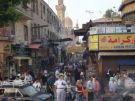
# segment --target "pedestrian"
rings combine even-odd
[[[66,94],[65,101],[72,101],[71,89],[71,85],[70,81],[67,81],[66,92]]]
[[[37,80],[39,79],[35,80],[34,84],[33,82],[33,87],[37,89],[39,92],[41,89],[41,84],[39,80]]]
[[[26,71],[24,78],[25,81],[30,81],[31,83],[33,79],[31,75],[27,72]]]
[[[54,93],[53,88],[54,80],[53,75],[49,75],[47,81],[47,93],[53,94],[52,95],[54,100]]]
[[[59,74],[59,79],[54,83],[56,91],[56,98],[57,100],[55,101],[65,101],[65,91],[67,83],[66,82],[64,79],[64,74],[62,73]]]
[[[84,83],[85,78],[83,70],[81,70],[80,75],[80,77],[83,83]]]
[[[111,78],[110,76],[109,85],[109,92],[112,94],[114,94],[116,91],[117,84],[112,76]]]
[[[57,67],[56,66],[55,77],[57,81],[59,79],[59,75],[60,71],[59,73],[59,68]]]
[[[46,68],[42,74],[42,81],[43,85],[46,85],[48,76],[48,70],[47,72]]]
[[[76,91],[77,101],[83,101],[83,89],[82,80],[77,80],[76,87]]]
[[[97,98],[99,98],[100,92],[101,87],[99,82],[95,76],[93,78],[93,83],[94,93]]]
[[[86,101],[87,97],[87,90],[85,86],[83,88],[83,101]]]
[[[94,98],[94,90],[92,81],[92,77],[89,77],[89,81],[88,79],[87,84],[88,96],[88,101],[92,101]]]
[[[17,75],[14,81],[14,84],[17,85],[21,85],[23,83],[22,80],[21,80],[19,75]]]

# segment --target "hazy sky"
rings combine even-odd
[[[96,19],[102,17],[102,16],[107,9],[112,8],[114,9],[115,6],[115,10],[119,10],[118,9],[120,5],[122,0],[63,0],[66,7],[66,10],[65,15],[70,17],[73,20],[74,26],[78,20],[79,26],[80,26],[84,23],[88,22],[91,19]],[[54,11],[55,12],[56,12],[55,5],[57,4],[58,0],[45,0],[50,6]],[[88,13],[88,11],[92,12],[93,13]]]

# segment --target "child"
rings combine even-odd
[[[71,88],[71,86],[70,81],[67,81],[66,92],[66,97],[65,101],[72,101]]]
[[[86,101],[87,94],[87,90],[85,86],[83,88],[83,101]]]

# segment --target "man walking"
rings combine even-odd
[[[92,101],[94,98],[94,89],[92,81],[92,77],[89,77],[89,81],[88,79],[87,84],[88,96],[88,101]]]
[[[59,79],[54,83],[56,90],[56,98],[57,100],[55,101],[65,101],[65,89],[67,84],[65,80],[64,81],[64,77],[63,73],[60,73],[59,75]]]

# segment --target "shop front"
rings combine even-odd
[[[5,77],[9,76],[8,75],[8,67],[7,60],[6,62],[7,57],[11,55],[10,50],[11,43],[7,40],[8,41],[4,40],[0,40],[0,75],[2,78]],[[3,76],[4,77],[2,77],[2,76]]]
[[[134,73],[133,72],[135,73],[135,52],[129,52],[131,53],[127,52],[111,52],[108,54],[106,54],[102,52],[103,53],[99,53],[99,59],[100,57],[99,66],[100,66],[99,71],[101,74],[105,74],[109,71],[107,70],[110,70],[115,73],[117,72],[121,72],[123,70],[127,70],[129,74],[130,73]]]
[[[95,59],[96,61],[97,67],[95,68],[98,68],[98,73],[102,75],[105,74],[109,70],[115,71],[113,72],[124,70],[124,69],[128,71],[128,72],[135,71],[135,67],[134,69],[135,63],[135,34],[105,34],[103,35],[90,35],[89,40],[89,45],[90,57]]]
[[[31,55],[31,50],[28,48],[29,47],[24,45],[18,44],[14,45],[12,45],[11,51],[12,51],[13,65],[14,65],[11,69],[10,67],[11,74],[13,69],[16,73],[20,73],[21,71],[21,73],[31,69],[32,62]]]

